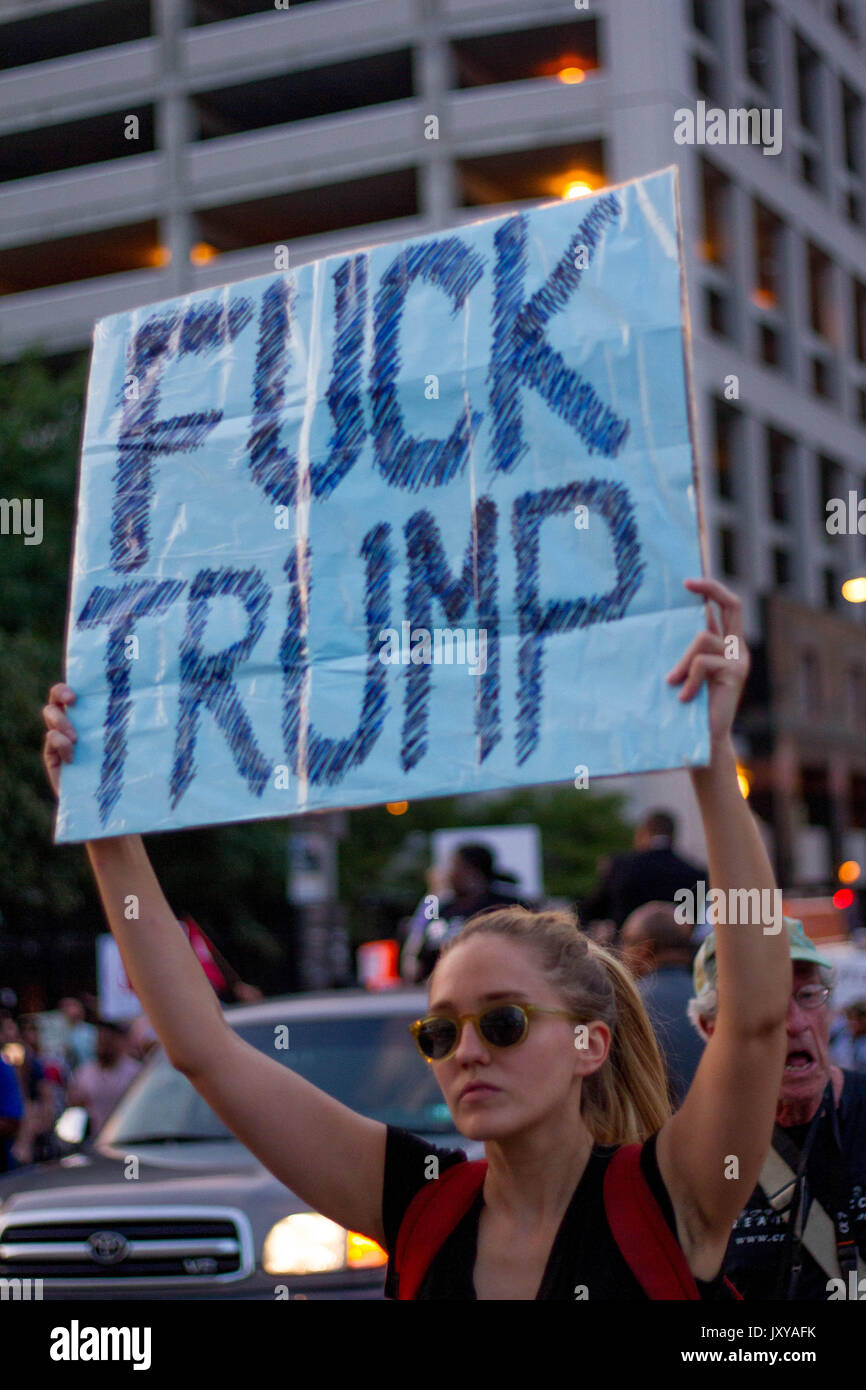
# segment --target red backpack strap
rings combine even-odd
[[[649,1298],[655,1300],[700,1299],[700,1293],[679,1243],[666,1220],[640,1167],[641,1144],[620,1147],[609,1162],[604,1179],[604,1201],[606,1217],[615,1240],[627,1264]]]
[[[405,1213],[399,1229],[395,1248],[394,1265],[399,1300],[415,1299],[432,1261],[447,1237],[470,1208],[484,1181],[487,1169],[486,1160],[457,1162],[446,1169],[439,1178],[428,1181],[414,1196]]]

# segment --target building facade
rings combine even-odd
[[[127,308],[275,270],[277,248],[289,246],[292,264],[495,215],[523,202],[573,196],[675,163],[680,169],[694,362],[699,452],[711,570],[741,592],[763,692],[744,717],[741,754],[787,884],[827,883],[862,823],[863,724],[866,631],[840,585],[866,570],[866,529],[827,530],[827,503],[866,495],[866,5],[863,0],[542,0],[276,0],[4,0],[0,7],[0,359],[11,360],[31,344],[56,354],[87,347],[95,319]],[[821,747],[807,753],[790,723],[788,672],[811,666],[820,692],[844,669],[844,709],[824,708]],[[675,774],[625,783],[633,809],[659,800],[685,812],[686,849],[702,853],[686,776]],[[815,694],[805,675],[794,687],[805,702]],[[819,766],[829,791],[812,795]],[[793,722],[815,720],[807,702]]]

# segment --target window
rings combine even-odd
[[[817,655],[812,651],[802,651],[798,665],[799,681],[799,694],[801,709],[808,716],[820,716],[822,709],[821,674]]]
[[[834,570],[826,567],[823,571],[823,576],[824,598],[826,606],[831,609],[839,607],[841,598],[840,585],[836,574]]]
[[[773,427],[768,427],[766,431],[767,477],[769,492],[769,509],[771,518],[778,523],[788,523],[791,519],[791,493],[794,462],[796,445],[793,439]]]
[[[847,722],[849,727],[855,729],[859,726],[864,712],[863,668],[858,665],[848,665],[846,672],[846,704]]]
[[[598,140],[545,147],[535,146],[525,150],[507,150],[500,153],[463,158],[454,161],[459,204],[466,207],[500,204],[523,200],[547,200],[564,196],[569,183],[580,182],[592,188],[603,186],[606,180],[604,143]]]
[[[765,88],[769,87],[770,45],[771,39],[770,29],[771,15],[769,5],[762,0],[745,0],[744,11],[744,32],[745,66],[749,76],[754,83]]]
[[[756,288],[752,296],[753,301],[760,308],[774,308],[779,306],[782,297],[783,275],[784,224],[782,220],[757,200],[754,204],[754,232],[755,254]]]
[[[807,264],[810,324],[814,333],[830,341],[835,340],[834,321],[832,262],[826,254],[810,242],[808,246]]]
[[[802,181],[811,186],[817,188],[821,188],[821,180],[819,164],[815,157],[807,151],[801,151],[799,156],[800,174]]]
[[[820,527],[825,531],[828,514],[827,505],[832,500],[844,497],[845,493],[844,473],[842,467],[832,459],[825,456],[819,456],[818,464],[819,507]]]
[[[713,404],[714,410],[715,472],[716,490],[719,497],[724,500],[734,500],[737,493],[736,477],[741,446],[742,432],[742,416],[739,410],[726,400],[715,398]]]
[[[731,527],[725,526],[719,528],[719,540],[721,567],[724,574],[731,577],[737,577],[737,562],[735,533]]]
[[[703,231],[702,251],[705,259],[715,264],[725,265],[729,255],[728,229],[730,221],[728,214],[730,201],[730,180],[706,158],[701,160],[701,184]]]
[[[855,352],[860,362],[866,364],[866,285],[854,279],[853,288],[854,332]]]
[[[691,13],[692,25],[695,29],[708,37],[712,37],[711,10],[709,0],[691,0]]]
[[[777,548],[773,549],[773,566],[775,586],[779,588],[787,587],[790,582],[790,552],[784,549]]]
[[[831,365],[825,358],[816,356],[811,360],[811,370],[812,388],[815,394],[827,399],[833,399],[835,395],[835,374]]]
[[[0,68],[11,68],[85,53],[106,47],[149,37],[151,32],[150,5],[147,0],[99,0],[90,4],[55,6],[48,12],[3,23],[0,47]]]
[[[831,825],[832,803],[828,773],[826,766],[802,766],[801,771],[801,793],[806,812],[808,824],[827,828]]]
[[[712,289],[708,289],[705,294],[706,321],[712,333],[724,337],[731,337],[731,314],[730,301],[728,297]]]
[[[782,349],[780,335],[776,330],[763,323],[760,328],[760,351],[761,359],[765,364],[777,367],[782,365]]]
[[[411,99],[413,95],[411,53],[408,48],[329,64],[191,94],[190,101],[196,117],[195,139],[206,140],[395,101]]]
[[[693,61],[693,85],[699,96],[711,101],[715,101],[718,94],[717,73],[716,68],[701,58],[695,57]]]
[[[845,34],[856,43],[859,39],[858,27],[855,9],[851,0],[836,0],[833,9],[835,21]]]
[[[842,82],[841,89],[843,138],[844,157],[847,168],[854,173],[863,173],[863,141],[864,137],[863,116],[863,102],[859,95]]]
[[[564,83],[578,84],[599,66],[597,27],[595,19],[584,20],[535,28],[523,28],[501,33],[479,35],[451,40],[450,47],[458,88],[468,88],[545,77],[557,78]]]
[[[818,134],[820,119],[820,93],[821,65],[818,55],[805,40],[797,36],[796,41],[796,67],[799,117],[801,125],[813,134]]]
[[[860,422],[866,425],[866,388],[860,387],[857,392],[857,417]]]

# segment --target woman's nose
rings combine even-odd
[[[472,1021],[466,1020],[463,1024],[458,1046],[455,1054],[459,1060],[469,1060],[487,1055],[487,1048],[480,1036],[476,1024]]]

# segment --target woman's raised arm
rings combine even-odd
[[[717,1273],[734,1221],[752,1193],[770,1144],[786,1048],[786,1022],[792,979],[788,936],[779,914],[756,912],[750,921],[732,926],[730,910],[715,929],[719,1004],[716,1026],[683,1104],[660,1131],[657,1148],[659,1166],[675,1208],[681,1242],[695,1276],[706,1279]],[[710,610],[707,629],[701,632],[667,678],[673,685],[683,683],[680,699],[691,699],[706,679],[709,697],[711,756],[709,767],[692,769],[692,779],[702,816],[708,852],[711,888],[722,890],[727,904],[755,903],[742,890],[758,890],[758,903],[775,905],[775,877],[754,817],[739,790],[731,727],[750,665],[743,637],[740,600],[715,580],[687,581],[687,587],[720,605],[723,634]]]
[[[737,914],[728,909],[715,928],[719,1011],[715,1028],[682,1105],[661,1130],[656,1148],[659,1168],[676,1210],[678,1231],[693,1274],[707,1280],[717,1274],[734,1221],[752,1193],[769,1149],[785,1055],[785,1025],[791,993],[791,955],[780,912],[752,912],[749,922],[730,924]],[[708,683],[710,718],[710,767],[695,767],[691,774],[705,830],[711,888],[723,891],[727,906],[755,901],[776,904],[776,882],[756,821],[741,795],[731,729],[750,664],[742,632],[741,600],[716,580],[688,580],[687,587],[720,605],[723,633],[710,611],[707,625],[669,675],[670,684],[684,683],[680,699],[692,699],[705,679]]]
[[[212,1109],[269,1170],[313,1208],[342,1225],[383,1242],[381,1211],[386,1131],[385,1125],[361,1116],[241,1039],[226,1023],[218,1001],[184,933],[163,894],[139,835],[88,841],[86,848],[108,923],[120,951],[127,976],[172,1064],[187,1076]],[[59,794],[60,764],[72,760],[77,735],[65,709],[76,697],[67,685],[54,685],[42,714],[47,730],[43,747],[43,762],[54,793]]]

